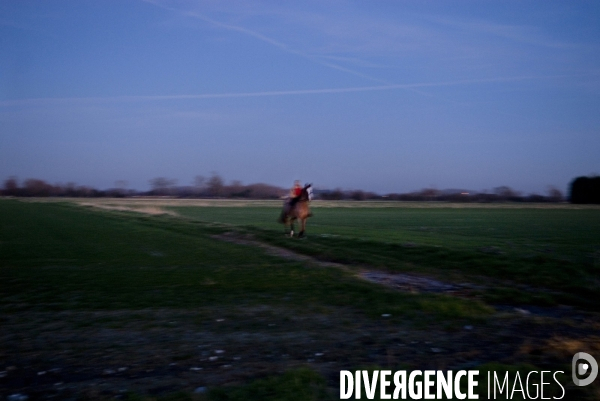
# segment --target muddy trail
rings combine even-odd
[[[344,264],[322,261],[316,258],[300,254],[285,248],[275,246],[258,241],[252,235],[246,235],[235,232],[227,232],[227,233],[212,236],[213,238],[233,243],[261,248],[269,255],[310,264],[316,266],[338,268],[346,271],[355,273],[356,276],[364,280],[379,284],[399,290],[415,293],[422,292],[442,293],[453,294],[463,289],[480,287],[466,283],[458,284],[445,283],[434,279],[416,275],[397,273],[388,273],[380,271],[375,271],[371,269],[359,269],[358,272]]]
[[[472,299],[490,287],[478,282],[477,284],[462,280],[455,282],[443,281],[439,279],[416,273],[404,273],[383,271],[367,266],[349,266],[344,264],[324,261],[317,258],[301,254],[288,249],[261,242],[251,235],[232,231],[223,234],[213,235],[212,238],[233,243],[260,248],[270,255],[300,262],[314,266],[341,269],[354,275],[355,277],[399,291],[415,294],[422,293],[433,293]],[[529,305],[491,305],[499,311],[512,311],[526,315],[532,314],[537,315],[560,317],[571,316],[578,311],[569,306],[545,307]],[[506,287],[515,286],[514,283],[497,280],[493,280]],[[546,290],[535,289],[521,285],[526,290],[551,292]]]

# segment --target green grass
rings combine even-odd
[[[32,321],[29,336],[34,336],[42,315],[52,320],[55,312],[65,312],[61,323],[68,330],[102,330],[151,332],[176,329],[175,320],[181,320],[194,330],[203,330],[218,318],[226,318],[222,326],[213,327],[215,337],[237,331],[260,336],[275,329],[286,335],[313,331],[315,336],[327,335],[329,330],[358,332],[372,328],[415,330],[444,327],[452,334],[468,324],[484,327],[494,324],[493,309],[485,303],[545,304],[568,303],[597,310],[600,237],[600,210],[510,209],[316,208],[308,227],[308,240],[286,239],[275,221],[279,209],[272,207],[170,207],[181,216],[147,216],[129,212],[100,211],[59,202],[26,202],[2,199],[0,205],[0,308],[4,321]],[[318,370],[291,365],[281,374],[249,372],[241,382],[211,388],[201,395],[183,391],[154,397],[134,392],[125,394],[126,399],[201,400],[336,400],[336,391]],[[394,272],[413,272],[450,281],[471,280],[487,287],[474,294],[476,299],[397,292],[356,278],[356,266]],[[342,270],[268,255],[262,248],[221,241],[214,236],[231,231],[251,235],[256,240],[320,259],[345,263],[350,267]],[[361,355],[391,345],[367,332],[350,343]],[[195,347],[172,351],[169,359],[185,364],[196,360]],[[480,367],[484,376],[485,369],[529,371],[529,366],[488,364]],[[278,345],[280,353],[292,346],[283,338]],[[164,311],[164,317],[153,316],[149,311]],[[276,328],[266,326],[266,322],[277,322]],[[355,360],[370,361],[368,354]],[[354,363],[351,358],[346,361],[350,370]]]
[[[3,279],[12,284],[3,293],[21,306],[23,296],[45,307],[114,308],[149,306],[188,307],[198,304],[256,302],[255,293],[284,298],[290,293],[304,295],[294,298],[339,305],[369,303],[371,314],[387,308],[402,313],[430,308],[432,296],[412,297],[391,295],[335,269],[308,270],[298,263],[268,256],[258,249],[219,241],[210,236],[231,229],[249,232],[262,241],[321,259],[388,270],[425,273],[443,279],[458,279],[456,273],[481,281],[486,277],[499,279],[481,298],[494,303],[514,302],[547,305],[565,303],[594,307],[599,304],[598,277],[600,266],[593,257],[600,241],[600,212],[596,210],[508,209],[318,208],[309,223],[309,239],[302,242],[281,236],[281,228],[275,221],[277,208],[191,207],[172,208],[186,218],[152,217],[129,213],[99,212],[58,203],[26,203],[6,200],[1,202],[0,263]],[[397,308],[388,305],[393,297],[406,297]],[[36,267],[35,274],[14,267]],[[540,293],[545,287],[559,294]],[[526,288],[513,288],[512,281]],[[313,287],[314,280],[324,284]],[[550,243],[556,251],[548,252]],[[34,285],[35,293],[26,290]]]
[[[304,401],[333,400],[338,398],[332,396],[327,391],[326,383],[323,377],[316,372],[305,368],[289,371],[281,375],[273,376],[257,380],[244,386],[240,386],[229,388],[220,388],[212,390],[208,395],[209,401],[241,401],[252,400],[275,401]]]
[[[66,204],[1,201],[0,206],[0,279],[4,284],[0,290],[1,304],[5,310],[24,310],[33,308],[43,310],[173,308],[192,308],[221,305],[232,306],[265,304],[281,305],[308,313],[315,310],[332,310],[337,307],[351,307],[372,318],[388,312],[397,316],[427,318],[481,317],[488,314],[490,309],[478,302],[433,295],[413,295],[394,292],[357,279],[349,273],[336,269],[308,268],[300,263],[270,256],[257,248],[224,242],[211,237],[224,229],[168,217],[147,217],[131,214],[92,211]]]
[[[125,395],[125,401],[246,401],[250,400],[271,401],[327,401],[336,399],[327,388],[325,379],[316,371],[306,368],[297,368],[281,374],[258,379],[244,385],[221,387],[206,389],[204,393],[190,394],[183,392],[174,393],[159,397],[149,397],[131,393]]]
[[[554,258],[585,262],[589,262],[595,252],[600,252],[600,210],[553,209],[535,208],[524,209],[490,208],[421,208],[341,207],[337,208],[312,208],[315,216],[308,220],[307,230],[311,237],[330,236],[389,243],[412,243],[461,250],[481,250],[491,252],[518,256],[547,255]],[[238,226],[251,226],[275,232],[281,231],[281,226],[275,222],[280,209],[264,207],[223,207],[215,208],[193,207],[169,207],[181,215],[200,221],[216,222]],[[595,261],[600,264],[600,258]]]
[[[183,208],[170,208],[182,215],[197,221],[215,222],[243,226],[263,241],[324,260],[350,264],[371,266],[388,270],[426,273],[442,279],[452,278],[456,273],[467,275],[467,279],[486,283],[495,287],[481,296],[488,301],[498,303],[528,303],[546,305],[561,303],[574,304],[593,309],[600,304],[599,290],[600,256],[600,211],[567,209],[437,208],[316,208],[307,228],[310,238],[305,241],[292,241],[281,236],[281,227],[273,222],[278,210],[274,208]],[[549,289],[560,294],[550,294],[543,289]],[[500,280],[492,283],[482,277]],[[516,283],[523,288],[517,289],[510,283]]]

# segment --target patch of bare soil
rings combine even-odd
[[[359,276],[365,280],[386,286],[401,291],[415,293],[425,292],[434,293],[442,293],[452,295],[460,295],[470,290],[476,289],[481,287],[468,283],[462,283],[458,284],[452,283],[447,283],[429,278],[412,274],[396,273],[390,273],[375,271],[362,271]]]
[[[164,209],[158,206],[133,206],[115,205],[93,202],[76,202],[78,205],[83,206],[92,207],[104,210],[117,211],[123,211],[140,213],[152,215],[167,215],[178,216],[175,212]]]
[[[368,319],[349,310],[301,311],[278,307],[261,306],[229,308],[199,308],[195,310],[153,310],[49,313],[33,311],[19,314],[0,314],[2,325],[0,332],[0,400],[12,394],[25,394],[32,400],[87,398],[92,400],[121,397],[127,392],[155,395],[184,390],[191,392],[196,388],[238,384],[300,366],[309,366],[326,376],[333,389],[338,383],[340,370],[371,366],[428,369],[466,369],[491,361],[510,364],[527,363],[544,367],[567,366],[576,348],[599,352],[598,320],[590,316],[575,316],[570,320],[544,319],[518,314],[506,314],[488,322],[475,321],[441,325],[432,323],[424,327],[390,317]]]

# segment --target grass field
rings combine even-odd
[[[245,208],[235,207],[206,208],[192,207],[167,207],[172,211],[196,221],[215,222],[247,227],[263,240],[323,259],[345,263],[369,265],[393,270],[426,272],[442,279],[451,274],[461,273],[473,276],[482,275],[485,282],[491,277],[518,283],[531,287],[545,287],[566,293],[556,302],[586,304],[593,308],[600,306],[598,274],[600,270],[600,210],[538,208],[430,208],[366,207],[313,208],[317,217],[309,221],[310,241],[290,242],[276,235],[282,228],[274,222],[278,209],[266,207]],[[546,294],[539,301],[549,301],[551,297]],[[506,298],[513,298],[515,294],[509,290]],[[471,277],[472,281],[482,277]]]
[[[598,399],[598,385],[580,389],[570,384],[570,360],[578,350],[600,355],[599,334],[600,208],[496,206],[492,207],[389,203],[316,203],[305,240],[285,238],[276,222],[280,202],[144,200],[30,201],[0,199],[0,306],[0,397],[22,392],[32,399],[122,399],[299,400],[335,399],[340,371],[360,368],[419,369],[451,369],[503,367],[510,370],[563,369],[567,394],[574,399]],[[418,281],[416,285],[387,286],[392,278],[407,275]],[[451,290],[437,291],[435,283],[445,283]],[[377,273],[384,281],[368,279]]]
[[[519,209],[493,208],[487,209],[447,208],[313,208],[318,218],[309,219],[310,233],[317,236],[332,236],[392,243],[401,243],[411,242],[424,245],[436,245],[455,249],[468,250],[494,246],[501,252],[516,255],[527,255],[533,253],[551,253],[559,258],[583,260],[594,252],[600,251],[600,213],[596,210],[541,209]],[[281,229],[274,221],[279,208],[216,208],[170,207],[174,212],[196,220],[212,221],[236,225],[248,225],[274,231]]]

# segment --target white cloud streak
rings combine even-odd
[[[195,11],[184,11],[167,6],[160,2],[155,0],[143,0],[149,3],[173,12],[177,12],[187,17],[195,18],[203,21],[218,27],[252,37],[259,40],[276,47],[283,51],[312,61],[323,66],[341,71],[372,81],[382,83],[389,84],[390,82],[344,67],[334,63],[322,60],[319,56],[314,55],[294,49],[284,43],[252,30],[236,25],[225,23],[215,20]]]

